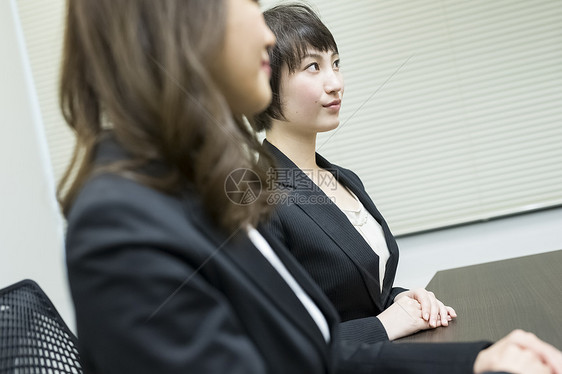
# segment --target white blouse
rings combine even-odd
[[[329,327],[324,315],[313,301],[292,276],[266,240],[255,228],[248,226],[247,230],[249,238],[254,245],[278,272],[293,291],[316,323],[322,334],[326,342],[330,342],[330,334]]]
[[[342,210],[356,229],[370,246],[379,258],[379,282],[381,290],[382,291],[386,265],[390,255],[386,242],[383,230],[380,224],[376,220],[365,208],[356,196],[352,193],[356,200],[360,205],[359,210]]]

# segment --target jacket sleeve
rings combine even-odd
[[[110,374],[135,373],[141,374],[158,373],[263,373],[266,369],[262,356],[247,336],[225,297],[202,276],[195,261],[191,264],[178,257],[166,244],[166,232],[157,214],[146,212],[162,208],[158,204],[134,203],[126,196],[109,196],[90,202],[82,202],[71,212],[67,237],[67,262],[70,285],[75,306],[80,348],[85,372]],[[195,253],[199,242],[194,232],[192,249]]]
[[[480,351],[488,347],[491,343],[485,342],[457,343],[403,343],[381,342],[372,344],[344,341],[339,341],[336,347],[337,367],[337,374],[389,373],[400,374],[412,373],[421,374],[472,374],[475,359]]]
[[[379,319],[374,316],[345,321],[339,324],[338,329],[338,334],[340,339],[354,341],[371,343],[388,340],[388,336],[382,324]],[[277,211],[274,211],[268,220],[260,226],[260,230],[266,230],[268,234],[272,235],[287,248],[287,240],[283,224]],[[401,293],[403,289],[399,288]]]
[[[375,316],[371,317],[360,318],[341,322],[338,327],[338,333],[340,340],[372,343],[389,340],[387,333],[379,319]]]
[[[400,287],[393,287],[390,292],[389,296],[387,300],[387,305],[385,305],[385,309],[387,308],[394,303],[394,300],[397,295],[405,291],[408,291],[408,289]]]

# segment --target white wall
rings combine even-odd
[[[65,320],[71,327],[74,325],[71,305],[65,278],[62,244],[62,221],[58,212],[54,196],[54,184],[41,117],[24,44],[22,31],[17,16],[17,8],[14,0],[1,0],[0,5],[0,43],[3,56],[0,60],[0,68],[2,79],[0,86],[0,226],[0,288],[26,278],[34,279],[49,296]]]
[[[436,271],[487,262],[562,249],[562,207],[548,210],[484,222],[443,230],[401,238],[397,241],[400,247],[400,261],[395,284],[410,288],[425,287]]]

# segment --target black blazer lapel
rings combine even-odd
[[[381,298],[379,276],[378,256],[374,253],[372,249],[364,239],[351,224],[346,216],[336,205],[331,202],[325,205],[311,204],[299,204],[297,201],[296,205],[306,213],[337,245],[354,263],[359,270],[362,278],[373,302],[379,310],[383,310],[385,306],[380,303]],[[310,192],[303,192],[304,195],[313,193]],[[373,256],[376,256],[376,261],[373,261]],[[320,190],[317,194],[324,193]]]
[[[386,244],[390,254],[386,267],[385,276],[383,280],[382,295],[382,300],[387,300],[392,288],[394,281],[394,276],[397,269],[399,254],[397,243],[387,223],[374,204],[372,200],[361,185],[355,179],[358,177],[350,175],[349,171],[333,165],[321,156],[317,154],[317,159],[319,166],[331,171],[340,182],[354,193],[363,205],[381,226],[385,237]],[[377,278],[379,276],[377,271]]]
[[[298,262],[278,240],[267,232],[261,232],[260,232],[271,246],[292,275],[303,289],[315,303],[324,315],[330,327],[340,322],[337,312],[332,304],[322,290],[302,267]]]
[[[322,196],[327,203],[322,205],[314,204],[299,204],[299,198],[293,202],[318,224],[321,228],[354,263],[359,270],[372,301],[378,310],[384,310],[381,296],[379,276],[378,257],[369,245],[351,224],[346,216],[335,204],[331,202],[321,189],[316,186],[308,176],[303,172],[286,156],[273,145],[265,140],[264,145],[269,152],[273,155],[277,163],[277,168],[291,171],[293,177],[281,181],[282,188],[289,188],[305,201],[311,201],[318,196]],[[317,154],[317,161],[320,166],[330,171],[347,187],[348,179],[341,180],[340,169],[333,166],[326,160]],[[356,195],[360,197],[359,189],[352,187],[357,191]],[[374,218],[381,217],[378,211]],[[374,255],[377,261],[373,261]],[[351,247],[349,243],[354,243]]]
[[[296,295],[277,271],[253,244],[248,237],[245,230],[241,229],[229,237],[212,228],[214,226],[202,216],[194,220],[199,229],[207,236],[210,241],[216,245],[216,251],[229,258],[252,281],[255,286],[263,291],[263,295],[278,307],[295,325],[299,326],[312,341],[327,362],[331,359],[327,356],[326,343],[316,324]],[[311,292],[307,282],[300,282],[300,275],[295,276],[294,267],[287,264],[283,257],[279,256],[289,271],[315,302],[318,298],[317,292]],[[325,316],[329,326],[333,326],[333,315],[320,299],[319,308],[323,311],[328,311]],[[211,256],[217,254],[212,252]],[[187,210],[193,211],[193,208]]]

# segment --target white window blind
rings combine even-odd
[[[317,0],[311,3],[334,34],[340,51],[345,82],[345,92],[339,129],[318,137],[318,151],[331,161],[358,172],[372,198],[384,214],[395,234],[405,234],[511,214],[562,204],[562,2],[553,0],[389,1],[356,0],[352,1]],[[265,8],[277,2],[264,1]]]
[[[562,204],[562,0],[475,0],[453,1],[421,0],[417,1],[393,0],[317,0],[309,1],[332,31],[339,45],[346,86],[340,128],[335,132],[324,134],[318,140],[319,152],[333,162],[352,169],[360,175],[368,191],[389,222],[395,234],[405,234]],[[58,181],[69,160],[74,140],[59,114],[57,88],[62,44],[64,0],[17,0],[48,141],[55,177]],[[261,0],[265,8],[276,2]]]
[[[51,161],[56,182],[58,183],[70,160],[75,140],[74,136],[65,123],[59,108],[58,93],[58,84],[63,40],[65,4],[65,0],[17,0],[17,6],[24,34],[27,51],[29,58],[45,131]]]

